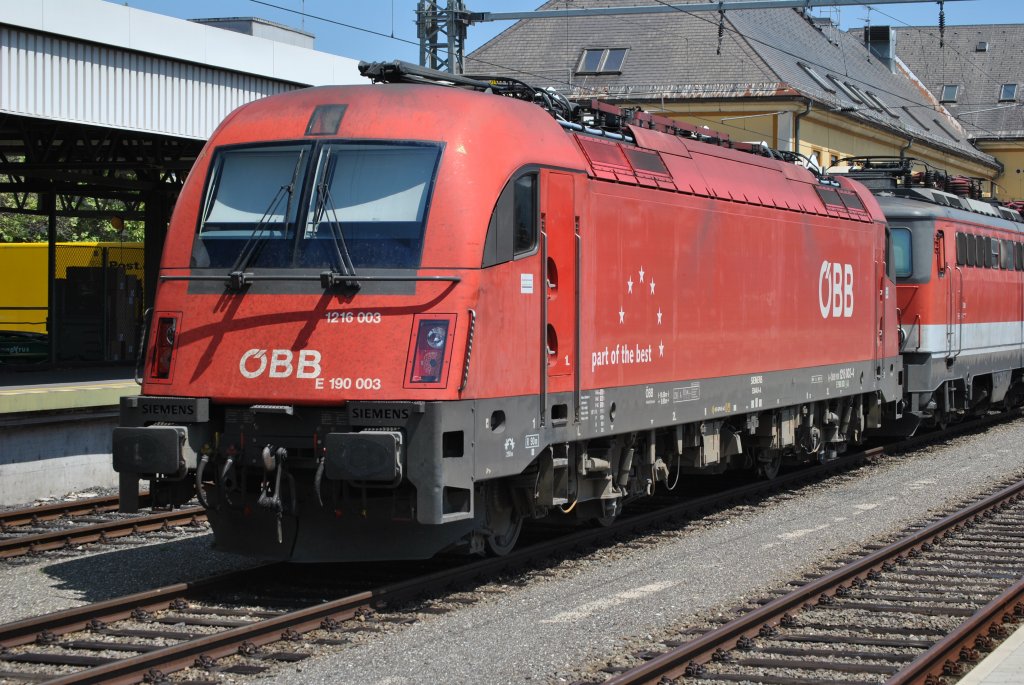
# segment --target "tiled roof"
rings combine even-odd
[[[815,101],[815,107],[843,110],[845,114],[994,166],[995,161],[969,144],[964,131],[945,114],[931,95],[902,72],[895,74],[869,53],[860,39],[839,30],[823,29],[794,9],[727,11],[720,55],[718,51],[718,14],[711,12],[689,13],[680,11],[652,14],[521,20],[466,57],[466,73],[511,75],[536,86],[552,87],[575,96],[604,96],[622,105],[637,104],[650,108],[655,101],[764,97],[807,97]],[[574,74],[585,49],[629,48],[619,73],[608,74]],[[858,104],[841,87],[826,81],[834,92],[829,92],[800,65],[806,64],[825,80],[830,74],[862,91],[870,91],[888,108],[888,112],[872,100]],[[652,4],[652,0],[588,0],[586,7],[611,7]],[[550,0],[539,9],[579,8],[570,0]]]
[[[727,31],[724,37],[721,56],[717,56],[717,20],[713,14],[687,15],[680,12],[673,13],[521,20],[466,57],[466,73],[516,71],[521,79],[536,85],[553,86],[561,90],[575,89],[580,92],[614,93],[618,96],[656,97],[673,92],[676,87],[702,86],[711,90],[743,90],[737,84],[757,84],[774,91],[779,79],[750,46],[732,31]],[[579,76],[573,73],[584,49],[593,47],[629,47],[620,75]],[[651,6],[653,0],[589,0],[587,7]],[[566,7],[565,0],[551,0],[538,9],[557,9]],[[714,64],[713,71],[705,67]]]
[[[1024,33],[1024,24],[946,26],[943,48],[939,48],[939,31],[937,27],[901,27],[895,29],[896,53],[913,71],[936,98],[941,97],[943,85],[956,85],[960,87],[956,103],[944,103],[945,108],[959,118],[972,138],[1024,137]],[[1017,84],[1016,101],[1000,102],[1000,91],[1003,84]],[[987,51],[977,50],[979,43],[987,43]]]

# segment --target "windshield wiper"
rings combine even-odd
[[[317,185],[317,204],[313,219],[314,225],[318,224],[327,216],[326,224],[329,231],[333,251],[332,260],[338,268],[322,272],[320,278],[322,288],[327,289],[343,284],[348,288],[358,290],[360,286],[358,281],[353,279],[356,273],[344,236],[340,220],[338,218],[329,187],[329,180],[333,172],[333,165],[337,162],[333,157],[333,153],[329,151],[327,161],[328,170],[324,173],[322,181]]]
[[[251,282],[253,274],[244,270],[256,259],[266,241],[262,237],[266,230],[269,219],[274,213],[285,193],[291,195],[292,189],[290,185],[283,185],[279,189],[258,223],[257,223],[228,274],[228,287],[233,290],[240,290]]]
[[[280,187],[242,248],[228,275],[227,285],[229,289],[240,290],[252,282],[253,274],[245,271],[258,257],[266,242],[263,236],[271,219],[286,193],[288,198],[283,217],[283,230],[287,232],[288,221],[291,214],[295,185],[305,151],[300,151],[298,155],[291,179],[289,183]]]

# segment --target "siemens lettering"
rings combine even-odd
[[[195,406],[188,404],[163,404],[143,403],[139,408],[141,413],[145,416],[154,416],[167,417],[171,416],[178,417],[195,415]]]
[[[350,412],[350,419],[354,422],[361,420],[400,420],[404,421],[409,419],[411,415],[411,410],[407,408],[381,408],[359,407],[353,407]]]

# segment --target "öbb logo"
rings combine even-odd
[[[321,352],[314,350],[299,350],[297,360],[293,351],[285,349],[275,349],[270,351],[262,349],[250,349],[242,355],[239,364],[239,371],[243,377],[251,379],[259,377],[265,373],[272,378],[286,378],[292,376],[299,379],[310,379],[319,377],[321,373]]]
[[[819,275],[818,291],[820,312],[823,318],[852,317],[854,306],[854,294],[853,290],[854,274],[852,265],[823,261]]]

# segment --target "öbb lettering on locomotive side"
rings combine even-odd
[[[854,277],[852,265],[848,264],[831,263],[823,260],[819,277],[819,305],[822,317],[827,318],[851,317],[853,313],[854,301]]]
[[[524,521],[545,517],[608,521],[630,503],[686,475],[745,470],[772,479],[782,465],[832,459],[874,434],[903,434],[1020,400],[1021,215],[934,187],[917,184],[908,160],[853,159],[844,174],[812,174],[795,155],[747,145],[675,121],[594,101],[574,103],[509,79],[457,77],[394,63],[361,66],[374,85],[308,89],[269,97],[241,107],[217,130],[184,186],[171,222],[147,341],[142,395],[125,401],[114,437],[114,465],[121,473],[123,508],[131,508],[143,478],[157,500],[175,505],[197,495],[208,511],[217,548],[257,557],[303,561],[422,558],[447,549],[502,555],[514,546]]]

